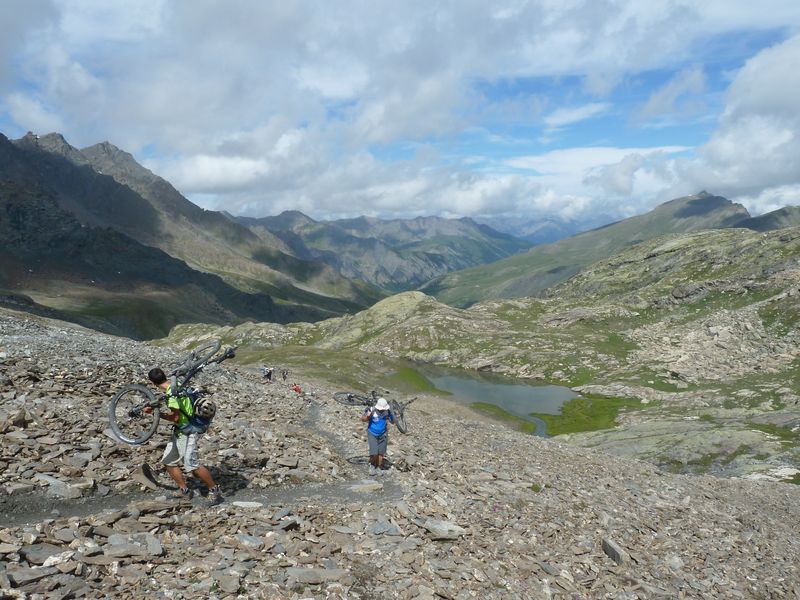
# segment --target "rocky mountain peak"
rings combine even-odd
[[[106,141],[82,149],[81,152],[92,165],[100,172],[115,172],[119,174],[123,173],[127,175],[142,178],[149,180],[157,177],[150,171],[137,162],[133,155],[121,149]]]
[[[270,224],[277,229],[281,229],[290,230],[301,226],[314,224],[316,221],[299,211],[293,210],[288,210],[280,213],[278,216],[270,218]]]
[[[74,164],[79,165],[89,164],[87,160],[78,149],[70,145],[60,133],[53,132],[40,136],[29,132],[20,139],[13,141],[19,147],[31,150],[42,151],[61,156],[65,158]]]

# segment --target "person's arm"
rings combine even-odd
[[[180,411],[170,408],[166,409],[160,413],[161,418],[163,418],[168,421],[175,423],[179,420],[180,416]]]
[[[362,422],[368,422],[370,419],[372,415],[372,409],[368,408],[367,408],[360,418]]]
[[[394,425],[395,423],[395,418],[393,412],[394,411],[389,410],[388,415],[388,421],[392,424]]]

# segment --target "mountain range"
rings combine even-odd
[[[106,142],[78,150],[57,133],[38,136],[31,133],[13,142],[0,133],[0,242],[7,251],[0,261],[0,291],[6,303],[85,324],[104,331],[141,338],[164,335],[172,325],[189,320],[218,323],[255,319],[280,322],[309,321],[356,312],[394,291],[413,288],[432,277],[513,254],[529,244],[470,221],[433,218],[387,222],[372,219],[318,223],[301,214],[260,220],[242,219],[196,206],[165,180],[142,166],[128,153]],[[170,272],[167,282],[159,271]],[[197,288],[189,294],[186,284]]]
[[[235,220],[247,226],[257,235],[274,236],[282,240],[296,256],[329,265],[348,278],[368,282],[382,289],[396,292],[415,288],[434,278],[456,270],[480,264],[490,263],[513,255],[530,247],[530,243],[479,224],[469,218],[449,219],[434,217],[419,217],[408,220],[384,220],[366,217],[333,221],[316,221],[297,211],[287,211],[277,216],[257,219],[240,217]]]
[[[548,244],[536,246],[526,252],[486,265],[473,267],[445,275],[422,286],[421,290],[442,302],[455,306],[465,307],[477,302],[494,298],[512,298],[540,295],[548,288],[565,281],[592,263],[608,258],[630,246],[670,233],[686,233],[710,229],[743,228],[764,231],[800,224],[800,208],[789,207],[753,218],[744,206],[704,191],[694,195],[675,199],[660,205],[647,213],[622,220]]]

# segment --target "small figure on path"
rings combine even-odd
[[[302,390],[298,384],[294,383],[292,387],[290,389],[298,394],[302,394]]]
[[[274,368],[268,367],[264,367],[263,370],[263,374],[265,379],[268,383],[272,383],[272,380]]]
[[[200,464],[197,448],[200,433],[184,433],[179,430],[187,424],[194,413],[194,408],[190,397],[184,393],[172,396],[170,383],[161,368],[156,367],[149,371],[148,376],[151,382],[166,393],[168,410],[161,413],[162,418],[174,423],[172,435],[161,460],[167,472],[179,488],[172,496],[190,501],[194,493],[188,488],[181,466],[186,473],[192,473],[205,483],[208,488],[208,501],[211,506],[221,503],[223,499],[219,486],[215,482],[209,470]]]
[[[379,397],[374,407],[367,407],[361,417],[361,421],[369,423],[367,433],[368,437],[369,463],[370,461],[369,474],[371,475],[382,474],[384,457],[386,453],[388,442],[388,423],[395,423],[394,416],[386,399],[382,397]]]

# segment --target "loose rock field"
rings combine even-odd
[[[52,598],[453,598],[784,598],[800,596],[800,487],[782,483],[670,475],[649,464],[525,435],[487,421],[439,398],[422,396],[409,410],[410,434],[390,433],[389,452],[392,468],[370,479],[364,461],[366,440],[358,409],[338,405],[331,399],[338,383],[307,380],[295,373],[302,395],[282,383],[265,384],[257,373],[230,362],[206,371],[197,382],[212,390],[220,409],[212,431],[201,440],[200,455],[224,489],[226,503],[208,508],[199,481],[191,481],[198,494],[191,503],[167,499],[169,479],[156,469],[157,487],[141,475],[141,464],[156,466],[169,431],[165,425],[144,447],[125,446],[110,437],[105,413],[109,398],[120,385],[143,381],[150,366],[175,363],[179,353],[9,311],[0,313],[0,586],[7,597]]]

